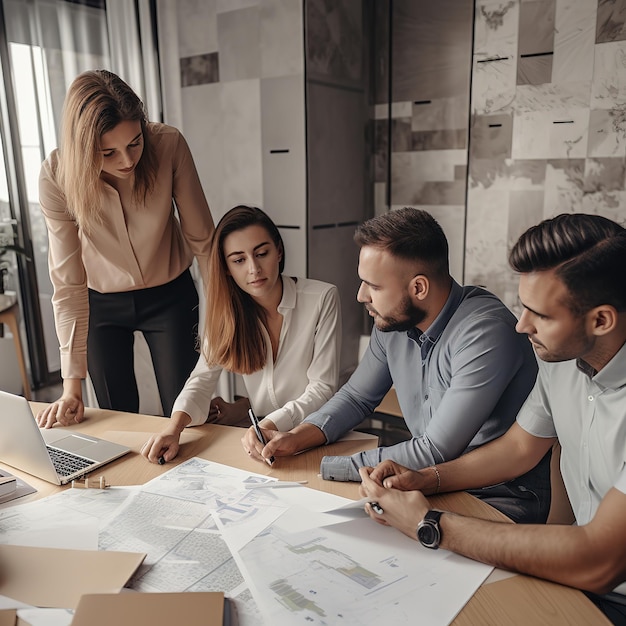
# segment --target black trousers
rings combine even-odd
[[[142,331],[149,348],[164,414],[169,417],[174,402],[197,361],[198,296],[189,269],[173,281],[161,286],[127,292],[103,294],[89,289],[89,302],[88,367],[99,405],[103,408],[136,413],[139,409],[139,397],[134,369],[134,331]]]
[[[584,592],[587,596],[605,615],[615,626],[626,626],[626,596],[612,592],[608,594],[600,596],[589,592]]]
[[[551,499],[550,464],[551,456],[550,449],[540,462],[530,471],[515,479],[501,484],[478,489],[468,490],[469,493],[491,505],[506,515],[516,523],[545,523],[549,514]]]

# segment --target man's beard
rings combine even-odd
[[[407,295],[396,310],[391,315],[384,317],[371,307],[367,309],[377,314],[373,321],[380,332],[407,331],[416,326],[426,318],[427,314],[425,310],[413,305]]]

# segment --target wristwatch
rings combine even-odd
[[[442,533],[440,525],[440,518],[444,511],[434,510],[429,510],[426,514],[424,518],[419,524],[416,532],[417,538],[423,546],[432,549],[436,549],[439,547],[442,537]]]

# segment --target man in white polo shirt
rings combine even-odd
[[[626,624],[626,602],[623,593],[626,579],[626,278],[626,229],[601,216],[570,214],[547,220],[525,232],[511,251],[510,264],[520,274],[519,295],[523,311],[516,330],[527,335],[541,363],[536,385],[519,413],[516,422],[503,436],[456,460],[436,466],[436,470],[410,471],[390,461],[361,470],[363,494],[379,506],[365,505],[370,516],[378,522],[391,525],[432,549],[439,546],[490,564],[548,579],[584,590],[615,624]],[[578,523],[572,526],[499,524],[430,509],[424,494],[473,488],[508,480],[523,473],[539,461],[558,437],[561,445],[561,472]]]

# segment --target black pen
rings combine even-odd
[[[257,436],[258,440],[265,446],[267,443],[260,428],[258,419],[255,414],[251,407],[249,408],[248,413],[249,416]],[[265,460],[271,465],[274,463],[274,456],[269,457],[271,458]]]

